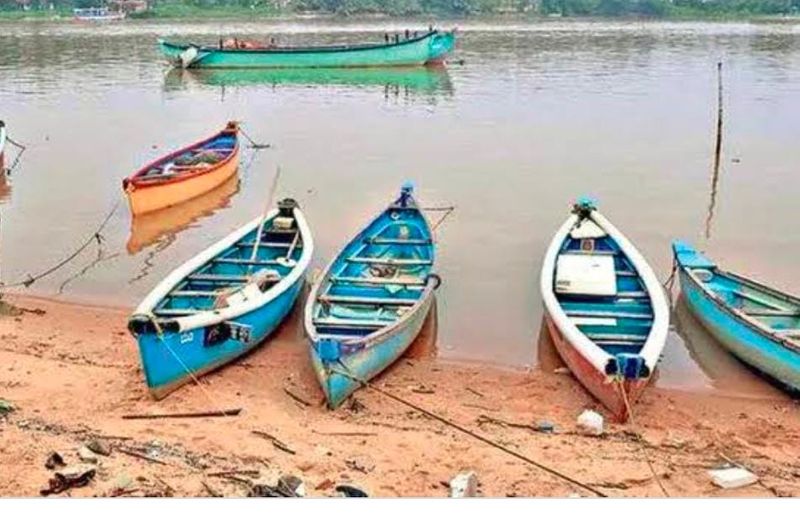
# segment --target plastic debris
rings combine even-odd
[[[338,492],[344,497],[369,497],[366,492],[358,488],[352,486],[346,485],[339,485],[334,489]]]
[[[273,486],[268,484],[254,484],[248,493],[248,497],[305,497],[306,493],[304,482],[298,477],[290,475],[285,475],[279,479],[277,485]]]
[[[551,421],[543,420],[538,422],[534,425],[534,429],[539,432],[546,433],[551,433],[555,432],[555,426]]]
[[[48,486],[41,489],[40,493],[43,497],[52,494],[57,494],[69,489],[88,485],[95,476],[96,472],[95,468],[86,468],[86,466],[78,466],[73,469],[69,469],[55,473],[52,478],[48,480]]]
[[[78,449],[77,454],[81,461],[94,464],[98,462],[98,458],[96,454],[92,452],[87,446],[82,446]]]
[[[46,461],[45,466],[48,470],[52,470],[58,468],[64,467],[66,464],[62,456],[57,452],[51,452]]]
[[[743,468],[737,467],[710,470],[709,473],[714,484],[724,489],[730,489],[744,487],[755,483],[759,480],[756,475]]]
[[[4,399],[0,399],[0,417],[4,416],[12,412],[16,409],[14,405],[10,402]]]
[[[97,439],[93,439],[86,443],[86,447],[92,452],[99,455],[105,456],[109,456],[111,453],[111,447],[105,440]]]
[[[602,436],[604,429],[604,423],[602,415],[592,410],[584,410],[579,416],[577,420],[577,425],[578,431],[585,435],[592,436]]]
[[[469,471],[467,472],[462,472],[455,476],[449,483],[450,489],[450,497],[453,498],[476,497],[477,493],[477,474],[473,471]]]

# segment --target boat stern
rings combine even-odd
[[[672,248],[675,261],[681,268],[702,269],[711,269],[716,267],[716,264],[699,251],[689,244],[680,240],[674,240],[672,243]]]

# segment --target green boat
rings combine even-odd
[[[221,45],[217,47],[192,44],[177,44],[159,40],[161,51],[171,63],[186,68],[314,68],[347,67],[416,66],[442,63],[445,57],[455,47],[455,30],[449,31],[431,30],[420,36],[399,39],[383,44],[338,45],[334,46],[294,47],[267,46],[258,48],[230,48]]]

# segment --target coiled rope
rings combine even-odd
[[[493,440],[460,425],[454,422],[376,386],[368,381],[360,378],[350,372],[340,360],[338,364],[348,371],[344,371],[332,367],[330,371],[351,379],[363,386],[417,411],[428,417],[440,422],[518,459],[528,464],[544,471],[560,479],[572,484],[600,497],[608,497],[605,493],[551,467],[545,465],[513,450]]]

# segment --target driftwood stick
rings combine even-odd
[[[289,447],[289,446],[273,435],[267,432],[258,430],[253,430],[252,433],[263,438],[270,440],[275,448],[292,455],[297,453]]]
[[[348,431],[337,431],[327,432],[315,431],[314,430],[315,434],[326,436],[346,436],[359,437],[374,436],[378,436],[378,433],[374,432]]]
[[[204,481],[201,481],[201,483],[204,488],[208,494],[212,497],[222,497],[222,494],[217,491],[210,486]]]
[[[478,391],[470,387],[466,387],[466,390],[482,398],[486,397],[485,396],[485,395]]]
[[[221,417],[236,416],[240,414],[243,408],[233,408],[224,410],[216,411],[182,413],[143,414],[133,414],[123,415],[122,419],[128,420],[143,419],[156,419],[179,418],[193,418],[216,417]]]
[[[134,438],[126,436],[109,435],[95,434],[91,433],[88,435],[96,439],[113,440],[117,440],[124,441],[131,440]]]
[[[284,386],[283,391],[294,400],[300,404],[305,407],[310,407],[312,404],[298,395],[292,392],[289,388],[285,387]]]
[[[209,477],[224,477],[232,475],[259,475],[260,471],[256,470],[230,470],[228,471],[213,472],[206,475]]]
[[[168,465],[168,463],[158,459],[150,457],[145,454],[135,451],[127,449],[121,448],[117,448],[116,451],[117,451],[130,456],[139,458],[150,462],[159,464],[164,465]]]

